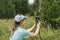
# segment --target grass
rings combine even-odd
[[[13,19],[9,19],[7,22],[7,19],[0,19],[0,40],[9,40],[11,29],[13,21]],[[56,30],[49,28],[41,27],[41,34],[42,40],[60,40],[60,28]],[[28,17],[30,18],[26,19],[26,23],[27,25],[25,27],[26,29],[31,27],[33,25],[34,21],[34,17]],[[32,39],[37,40],[39,40],[39,37],[34,38],[33,39],[31,38],[27,39],[30,40],[34,40]]]

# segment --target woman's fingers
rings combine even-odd
[[[39,19],[37,23],[40,23],[40,21]]]
[[[39,24],[40,26],[40,21]]]
[[[39,21],[37,24],[37,26],[40,26],[41,22]]]

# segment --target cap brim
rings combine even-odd
[[[27,19],[28,17],[29,16],[24,16],[24,19]]]

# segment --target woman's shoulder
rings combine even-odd
[[[16,31],[18,33],[29,33],[29,31],[23,28],[19,27],[18,27]]]

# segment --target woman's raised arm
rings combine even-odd
[[[30,36],[32,38],[37,36],[39,32],[40,27],[40,23],[37,23],[37,28],[35,32],[36,33],[31,33]]]
[[[35,22],[34,25],[30,28],[26,30],[31,31],[34,29],[35,25]]]

